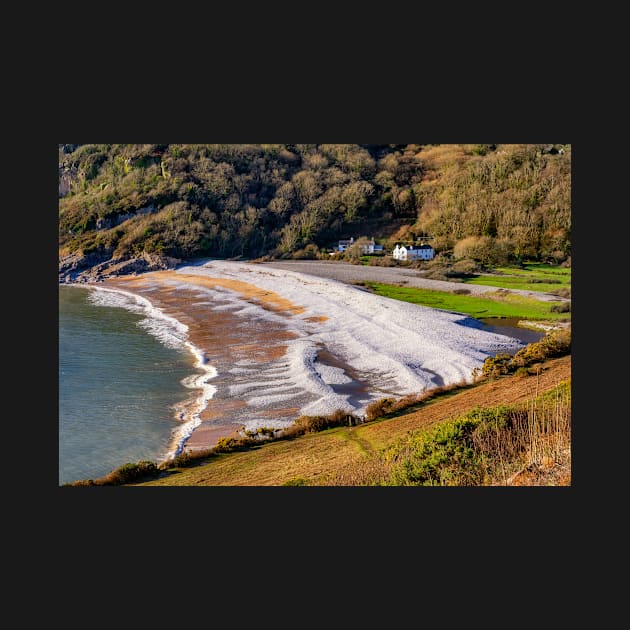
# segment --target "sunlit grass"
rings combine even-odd
[[[569,316],[565,313],[557,313],[550,311],[553,303],[540,301],[522,296],[498,292],[489,294],[493,297],[482,297],[463,295],[440,291],[407,287],[401,287],[378,283],[364,283],[378,295],[425,306],[463,313],[476,318],[503,317],[537,320],[568,320]]]
[[[564,288],[571,288],[571,269],[544,263],[526,263],[523,268],[509,267],[498,267],[494,270],[505,276],[482,274],[476,277],[464,280],[465,283],[470,284],[489,286],[494,286],[499,288],[518,289],[543,292],[552,292]]]

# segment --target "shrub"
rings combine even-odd
[[[482,375],[484,376],[495,377],[508,374],[512,356],[508,354],[498,354],[493,357],[488,357],[484,362],[482,369]]]
[[[481,485],[484,477],[483,462],[474,449],[472,434],[481,421],[481,417],[471,415],[447,422],[430,431],[422,431],[409,439],[404,448],[395,453],[394,458],[400,458],[400,464],[391,471],[391,485],[418,485],[423,486],[446,485]]]
[[[569,302],[565,302],[557,304],[553,304],[550,309],[551,312],[563,313],[572,311],[571,310],[571,306]]]
[[[95,480],[83,480],[72,483],[73,486],[80,485],[119,485],[126,484],[158,476],[160,471],[154,462],[144,460],[137,463],[127,463],[122,465],[103,477]]]
[[[342,409],[338,409],[330,415],[301,416],[297,418],[294,424],[280,431],[278,435],[279,438],[292,438],[312,432],[316,432],[339,426],[344,426],[358,424],[359,418]]]
[[[282,484],[284,486],[306,486],[310,483],[305,478],[301,477],[297,477],[290,479]]]
[[[571,345],[571,330],[551,330],[539,341],[528,345],[520,350],[513,356],[506,354],[498,354],[494,357],[488,357],[484,362],[481,372],[483,376],[495,377],[515,372],[519,368],[526,368],[547,359],[565,355],[570,353]],[[525,375],[521,370],[520,374]]]
[[[394,399],[390,398],[382,398],[370,404],[366,407],[366,421],[371,421],[377,418],[385,415],[390,412],[394,401]]]

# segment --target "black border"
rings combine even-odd
[[[100,540],[113,534],[118,542],[128,537],[130,522],[164,529],[164,551],[184,530],[193,539],[207,534],[213,546],[223,535],[232,549],[253,540],[272,538],[288,550],[294,542],[304,549],[305,541],[340,539],[347,545],[358,536],[404,554],[419,536],[422,546],[430,545],[432,539],[483,540],[493,548],[507,550],[513,545],[532,546],[532,541],[552,540],[566,535],[576,502],[576,493],[583,480],[578,463],[585,455],[579,448],[580,426],[574,431],[575,461],[571,488],[371,488],[59,488],[56,449],[48,448],[57,441],[58,322],[57,297],[57,222],[50,207],[57,192],[55,144],[50,143],[40,172],[50,176],[29,187],[37,213],[38,252],[45,252],[45,269],[38,255],[32,273],[40,277],[38,302],[47,314],[42,316],[42,353],[50,389],[38,401],[38,417],[44,420],[42,465],[32,483],[50,488],[60,528],[81,540],[83,535]],[[177,96],[155,102],[147,97],[126,104],[113,98],[86,102],[83,119],[59,102],[53,127],[58,141],[185,140],[216,142],[286,141],[373,142],[377,140],[412,142],[568,142],[574,134],[569,119],[550,104],[535,106],[516,89],[491,96],[433,89],[429,82],[421,99],[372,78],[368,89],[353,93],[339,76],[336,85],[321,96],[302,89],[275,99],[269,93],[242,91],[231,97],[203,98],[178,90]],[[574,294],[581,282],[574,272]],[[584,153],[578,144],[578,160]]]

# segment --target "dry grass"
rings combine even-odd
[[[465,154],[464,147],[457,144],[448,145],[432,146],[422,149],[415,157],[421,161],[424,166],[432,170],[439,170],[447,166],[456,164],[460,165],[471,158]]]
[[[411,394],[398,398],[382,398],[370,404],[366,408],[366,421],[372,421],[378,418],[389,416],[397,412],[414,408],[423,403],[449,392],[467,387],[469,384],[462,380],[461,382],[435,388],[420,394]]]
[[[370,453],[361,460],[330,475],[322,481],[322,485],[358,486],[385,485],[514,486],[546,486],[571,485],[571,421],[570,384],[562,383],[546,395],[534,398],[525,404],[509,407],[501,406],[480,411],[475,410],[457,418],[453,418],[432,428],[413,432],[389,448]]]
[[[515,429],[509,433],[504,431],[496,436],[497,451],[500,455],[501,466],[494,476],[495,485],[571,485],[571,414],[570,395],[558,387],[553,398],[534,401],[515,415]],[[507,475],[505,462],[510,462],[516,470]]]

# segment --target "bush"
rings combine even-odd
[[[289,479],[281,485],[286,486],[307,486],[309,481],[302,477],[296,477],[291,479]]]
[[[550,309],[551,312],[563,313],[572,311],[571,310],[571,306],[569,302],[562,302],[564,303],[557,304],[553,304]]]
[[[294,252],[291,257],[295,259],[313,260],[321,258],[320,249],[314,244],[310,243],[305,247]]]
[[[74,482],[68,485],[74,486],[111,485],[122,485],[159,476],[160,471],[154,462],[144,460],[137,463],[126,463],[114,470],[104,477],[94,480],[82,480]]]
[[[483,419],[471,415],[440,425],[434,429],[420,432],[411,438],[405,448],[399,451],[395,457],[402,457],[399,465],[392,470],[391,485],[417,485],[421,486],[450,485],[482,485],[484,474],[483,462],[478,453],[475,452],[472,434]]]
[[[330,415],[302,416],[298,417],[294,424],[282,430],[278,434],[278,439],[286,438],[291,439],[307,433],[316,432],[339,426],[345,426],[359,424],[359,418],[342,409],[338,409]]]
[[[510,365],[512,360],[512,356],[508,354],[498,354],[493,357],[488,357],[484,362],[482,369],[482,376],[495,377],[508,374],[510,370]]]
[[[506,354],[498,354],[494,357],[488,357],[484,362],[481,372],[483,376],[496,377],[516,372],[520,368],[526,368],[550,358],[566,355],[570,353],[571,345],[571,330],[554,330],[549,332],[539,341],[528,345],[520,350],[513,356]],[[521,370],[520,375],[525,375]]]

